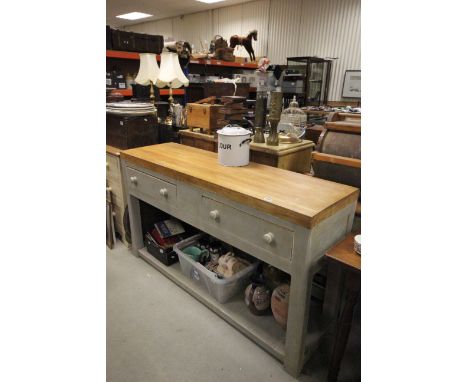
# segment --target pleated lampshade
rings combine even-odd
[[[154,84],[156,83],[158,76],[160,72],[156,59],[156,55],[151,53],[140,53],[140,64],[139,71],[136,78],[135,77],[135,82],[141,85],[149,85],[150,81]]]
[[[158,78],[155,84],[160,88],[164,88],[162,87],[168,86],[172,88],[179,88],[182,86],[188,86],[189,82],[188,78],[184,74],[180,66],[178,56],[176,53],[168,52],[163,52],[161,55],[161,64]]]

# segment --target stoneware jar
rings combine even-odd
[[[287,323],[288,314],[289,296],[290,288],[289,284],[282,284],[276,288],[273,292],[271,298],[271,308],[275,319],[278,324],[284,329],[286,329]]]
[[[231,166],[235,167],[248,165],[249,161],[251,135],[250,131],[239,126],[232,125],[228,125],[217,131],[218,137],[218,162],[224,166]]]
[[[256,274],[251,277],[251,284],[248,285],[245,291],[245,302],[251,312],[256,315],[263,315],[269,313],[270,309],[271,292],[269,288],[266,286],[264,278],[261,274]]]

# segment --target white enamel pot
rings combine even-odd
[[[222,165],[235,167],[248,165],[250,152],[251,133],[250,131],[239,126],[232,125],[228,125],[217,131],[218,137],[218,162]]]

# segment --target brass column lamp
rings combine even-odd
[[[140,53],[140,66],[137,77],[135,78],[135,82],[141,85],[145,86],[150,85],[150,99],[155,107],[155,103],[154,86],[155,85],[160,72],[156,58],[156,55],[151,53]]]
[[[173,97],[172,88],[179,88],[183,86],[188,86],[189,81],[183,72],[180,65],[178,56],[176,53],[168,52],[162,52],[161,57],[161,64],[158,79],[157,77],[156,86],[159,88],[169,87],[169,96],[168,100],[169,104],[169,112],[165,124],[172,125],[173,105]]]

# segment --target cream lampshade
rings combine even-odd
[[[156,55],[151,53],[140,53],[140,65],[137,77],[135,78],[135,82],[141,85],[150,85],[150,83],[155,84],[157,80],[160,71],[156,59]]]
[[[176,53],[168,52],[163,52],[161,55],[161,65],[158,78],[157,77],[156,86],[160,88],[167,86],[171,88],[179,88],[182,86],[188,86],[189,82],[187,78],[184,74],[180,66],[178,56]]]

